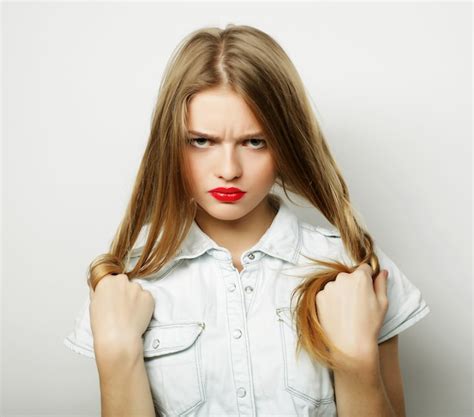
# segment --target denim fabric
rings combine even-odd
[[[299,357],[295,357],[296,333],[292,316],[295,300],[290,302],[291,293],[307,274],[317,269],[302,254],[320,259],[333,259],[352,264],[337,230],[310,225],[298,218],[284,200],[279,197],[279,210],[271,225],[258,242],[240,255],[243,270],[239,273],[232,263],[231,254],[227,249],[218,245],[193,222],[190,232],[174,259],[161,271],[149,279],[133,279],[155,297],[155,311],[143,338],[145,364],[155,404],[165,411],[165,416],[184,416],[333,417],[337,417],[332,372],[313,360],[302,350]],[[388,290],[389,306],[378,339],[380,343],[400,333],[427,315],[430,310],[419,289],[413,285],[389,257],[375,244],[381,267],[389,271]],[[74,330],[64,339],[64,345],[78,353],[94,359],[93,341],[89,318],[89,295],[76,318]],[[134,248],[131,264],[138,259],[141,247]]]

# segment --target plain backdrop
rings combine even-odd
[[[163,70],[175,46],[191,31],[207,25],[223,27],[228,23],[253,25],[273,36],[287,52],[302,77],[326,138],[349,186],[352,202],[378,243],[422,293],[431,309],[430,315],[400,335],[400,355],[408,417],[466,417],[472,415],[472,201],[471,150],[472,120],[471,41],[472,7],[471,3],[273,3],[97,3],[2,3],[2,111],[3,123],[2,210],[2,416],[100,416],[100,392],[95,361],[68,350],[63,344],[87,293],[86,268],[94,257],[106,251],[124,211],[149,132],[152,112]],[[293,207],[304,220],[324,227],[329,225],[317,210],[303,204]]]

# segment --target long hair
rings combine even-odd
[[[350,201],[348,188],[330,151],[310,105],[304,86],[292,62],[279,44],[265,32],[251,26],[229,24],[224,28],[208,27],[193,31],[181,41],[169,60],[159,88],[157,102],[153,114],[150,133],[125,214],[110,245],[109,252],[96,257],[89,266],[88,284],[94,289],[100,280],[108,274],[127,274],[129,279],[151,275],[159,270],[172,260],[189,230],[197,210],[196,204],[192,199],[184,155],[184,149],[187,138],[188,103],[195,94],[209,88],[224,86],[238,93],[250,108],[264,130],[278,173],[276,181],[290,200],[288,191],[307,199],[339,231],[344,248],[353,261],[352,265],[309,258],[318,268],[306,277],[293,292],[297,297],[295,320],[298,335],[297,352],[304,348],[313,359],[335,371],[339,366],[330,353],[339,351],[325,334],[318,320],[315,295],[342,272],[350,273],[362,263],[369,263],[374,271],[374,277],[380,272],[372,238],[360,225]],[[147,227],[147,238],[139,257],[133,268],[127,271],[133,247],[143,227]]]

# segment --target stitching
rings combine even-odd
[[[251,360],[249,344],[249,336],[248,327],[247,314],[245,310],[245,297],[243,289],[242,282],[240,278],[240,272],[239,274],[238,285],[240,289],[241,309],[242,314],[243,312],[243,326],[245,342],[247,364],[249,384],[249,392],[251,403],[252,414],[256,412],[256,408],[254,394],[255,389],[253,383],[252,361]]]
[[[183,344],[168,346],[160,348],[154,348],[144,347],[144,353],[153,353],[157,352],[155,356],[157,356],[164,353],[162,352],[171,353],[166,351],[172,348],[172,352],[178,352],[177,348],[181,350],[184,348],[191,346],[196,340],[200,335],[202,333],[203,327],[199,326],[201,329],[196,332],[191,336],[192,340]],[[159,332],[155,332],[152,330],[145,332],[147,333],[144,337],[144,339],[152,339],[156,334],[160,334]],[[180,327],[187,326],[187,324],[177,324],[175,325],[171,324],[163,325],[163,327],[167,327],[171,326],[176,327]],[[159,324],[158,326],[153,326],[153,328],[159,328]],[[194,322],[199,324],[200,322]]]
[[[430,312],[429,306],[427,303],[424,307],[413,315],[413,313],[409,316],[403,321],[399,323],[393,328],[388,331],[385,331],[382,335],[378,337],[378,344],[382,343],[387,336],[391,334],[395,335],[417,323],[423,317]],[[397,315],[384,325],[383,327],[387,327],[388,325],[393,323],[395,319],[400,317],[400,315]],[[401,330],[394,334],[392,333],[399,330]],[[402,326],[406,326],[401,329]],[[426,309],[428,311],[425,313]]]
[[[221,273],[221,277],[225,278],[224,279],[224,291],[226,299],[226,303],[225,304],[226,308],[227,324],[227,329],[230,331],[229,315],[227,310],[228,300],[229,295],[225,285],[226,284],[225,279],[226,275],[222,269],[221,262],[224,262],[222,261],[217,261],[218,267]],[[230,333],[228,338],[227,336],[227,343],[230,354],[229,353],[228,358],[230,358],[230,368],[232,373],[232,377],[233,383],[236,383],[235,382],[235,376],[232,358],[232,348],[230,338]],[[239,414],[238,414],[240,417],[240,413],[238,401],[236,395],[235,397],[235,406]],[[234,385],[234,389],[235,388],[235,384]]]
[[[204,399],[202,383],[200,368],[200,355],[197,354],[200,353],[200,337],[195,345],[194,354],[195,362],[194,360],[196,374],[200,397],[197,401],[185,410],[178,415],[183,416],[187,414],[198,406],[204,402]]]
[[[246,273],[252,272],[257,274],[257,277],[255,279],[255,285],[254,290],[250,296],[250,299],[248,311],[247,315],[249,315],[252,310],[252,306],[256,303],[255,299],[257,298],[257,293],[260,289],[260,288],[263,284],[264,283],[259,282],[263,280],[263,269],[261,264],[263,256],[262,256],[259,261],[257,261],[256,265],[246,265],[244,268]],[[250,267],[251,271],[250,271],[246,268]],[[244,297],[245,299],[245,294]]]
[[[288,355],[292,353],[287,350],[287,344],[285,334],[285,332],[290,332],[294,329],[293,322],[294,321],[288,322],[288,318],[284,313],[290,311],[290,307],[281,307],[276,309],[279,318],[280,326],[280,331],[282,346],[284,362],[284,380],[286,389],[292,394],[310,402],[318,407],[322,404],[331,404],[334,400],[334,396],[318,399],[312,397],[301,391],[296,389],[289,384],[288,379],[288,372],[290,368],[288,359]],[[285,331],[284,322],[288,326]],[[288,342],[291,340],[290,338]]]

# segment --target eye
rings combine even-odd
[[[214,141],[210,139],[202,137],[197,137],[195,138],[189,138],[187,142],[191,145],[201,149],[206,148],[205,143],[206,142],[211,142],[213,143]],[[255,138],[251,138],[244,141],[245,142],[253,142],[254,145],[256,140],[257,144],[256,147],[252,146],[253,149],[261,149],[265,147],[266,143],[264,139]],[[260,144],[261,146],[258,145]],[[204,146],[199,146],[202,145]]]
[[[246,140],[246,142],[255,141],[262,144],[263,145],[257,148],[253,148],[256,149],[261,149],[265,147],[266,146],[265,141],[266,140],[255,138],[250,139]]]
[[[198,148],[202,148],[201,146],[197,146],[193,144],[198,142],[196,141],[209,141],[209,139],[200,137],[198,138],[190,138],[188,139],[188,143]]]

